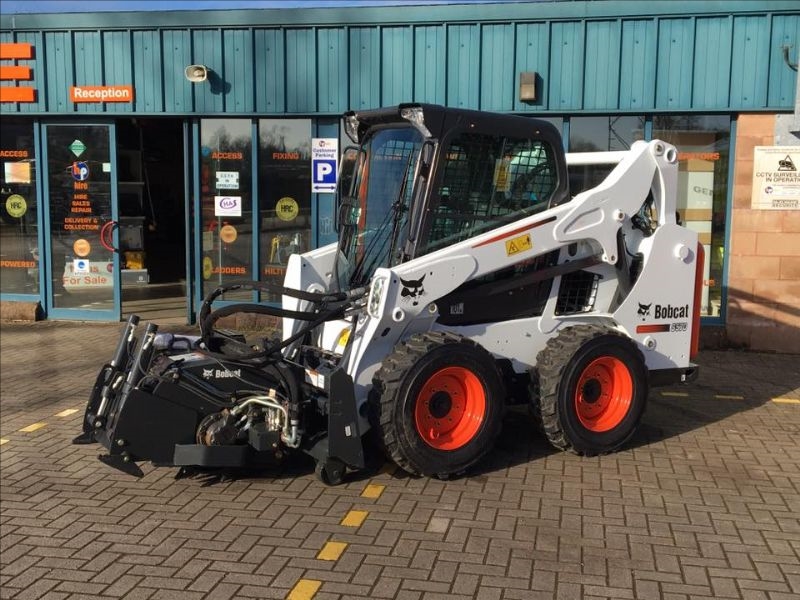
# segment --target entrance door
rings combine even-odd
[[[46,171],[44,191],[47,239],[45,257],[49,278],[46,299],[46,310],[50,318],[120,321],[120,271],[119,256],[115,249],[118,243],[116,178],[113,168],[116,163],[114,126],[109,124],[84,125],[62,124],[48,124],[43,127]]]

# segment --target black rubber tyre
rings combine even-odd
[[[537,431],[544,433],[544,426],[542,421],[541,404],[541,393],[539,379],[538,369],[532,368],[529,372],[529,411]]]
[[[557,448],[585,455],[603,454],[616,450],[632,437],[644,412],[649,391],[648,374],[642,353],[631,339],[620,333],[607,327],[595,325],[579,325],[563,329],[537,356],[537,379],[532,378],[531,392],[533,408],[550,443]]]
[[[490,451],[501,428],[505,404],[505,391],[500,373],[491,354],[476,343],[457,335],[444,332],[430,332],[415,335],[398,345],[385,360],[373,379],[373,396],[375,403],[374,425],[377,436],[388,457],[409,473],[443,478],[460,474]]]

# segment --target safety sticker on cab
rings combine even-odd
[[[526,235],[519,236],[505,242],[507,255],[510,256],[526,250],[530,250],[532,247],[532,243],[530,234],[524,234]]]

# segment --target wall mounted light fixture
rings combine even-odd
[[[536,91],[536,84],[537,72],[520,72],[519,77],[519,100],[522,102],[535,102],[537,98]]]
[[[208,68],[203,65],[190,65],[185,68],[185,76],[187,80],[193,83],[199,83],[207,80],[208,76]]]

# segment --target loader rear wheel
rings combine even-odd
[[[373,380],[373,390],[376,402],[375,429],[388,456],[403,469],[411,473],[444,478],[461,473],[482,458],[491,448],[500,430],[504,406],[504,389],[499,371],[491,354],[477,344],[458,335],[442,332],[431,332],[415,335],[398,345],[385,360]]]
[[[594,325],[580,325],[565,329],[549,342],[536,358],[538,379],[535,390],[531,390],[538,400],[534,405],[547,438],[555,447],[586,455],[604,454],[618,449],[633,435],[644,411],[648,392],[648,375],[642,354],[631,339],[610,328]]]

